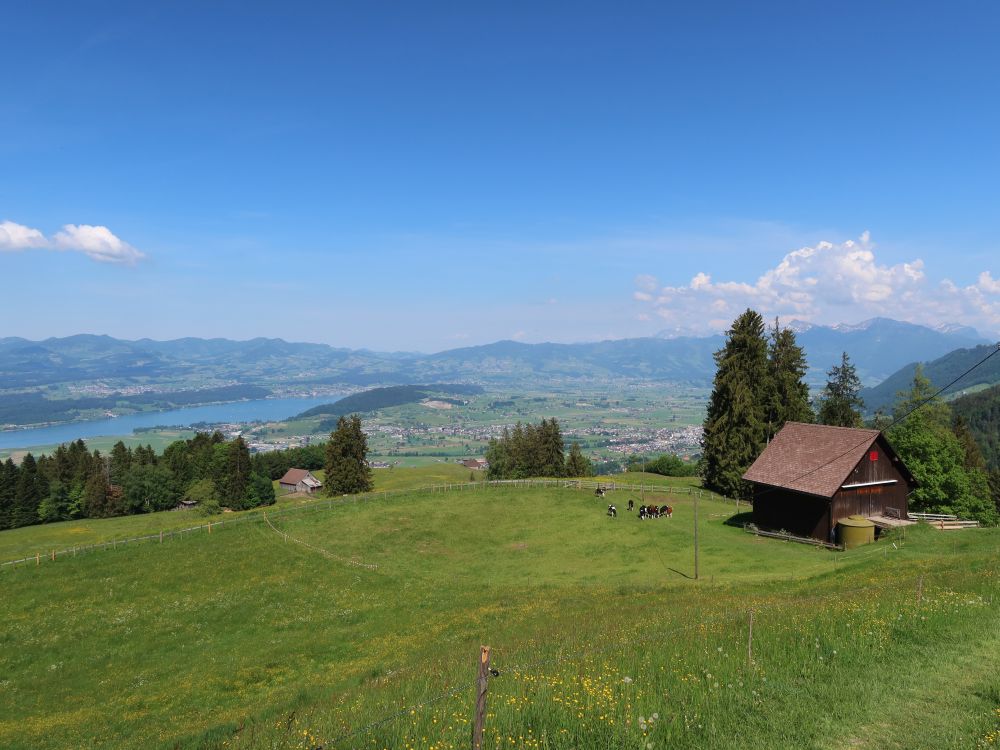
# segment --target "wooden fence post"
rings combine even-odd
[[[159,535],[159,543],[162,544],[163,538],[163,532],[164,531],[160,530]]]
[[[753,625],[754,613],[752,608],[749,613],[749,622],[748,645],[748,665],[752,667],[753,661],[752,649],[753,631]]]
[[[917,602],[917,606],[920,607],[922,600],[923,576],[922,574],[918,581]]]
[[[40,554],[36,552],[36,567],[40,565]]]
[[[56,551],[53,549],[51,553],[51,560],[54,561],[55,561],[56,557]]]
[[[481,646],[480,658],[478,672],[477,694],[473,726],[472,745],[473,750],[482,750],[484,726],[486,708],[486,697],[488,684],[491,649],[489,646]]]

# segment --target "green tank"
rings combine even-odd
[[[837,533],[838,541],[846,550],[874,542],[875,538],[875,524],[862,516],[853,516],[839,520],[837,524]]]

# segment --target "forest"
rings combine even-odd
[[[51,455],[26,455],[18,466],[10,458],[0,466],[0,529],[80,518],[97,518],[145,513],[173,509],[184,499],[195,501],[203,512],[217,512],[222,508],[239,510],[275,503],[275,495],[268,468],[252,460],[246,442],[240,437],[228,441],[219,433],[197,433],[192,439],[174,441],[158,454],[150,446],[129,448],[119,441],[107,455],[89,450],[83,440],[59,446]]]

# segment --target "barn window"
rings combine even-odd
[[[877,451],[874,450],[869,452],[869,460],[873,462],[877,461],[879,456]]]

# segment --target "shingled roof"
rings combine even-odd
[[[792,422],[787,422],[743,476],[745,480],[829,498],[834,495],[880,435],[879,430],[847,428]]]
[[[310,475],[310,470],[294,468],[290,468],[283,477],[279,480],[279,484],[296,485]]]

